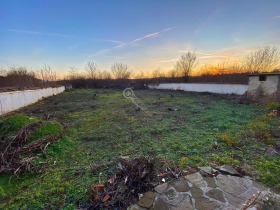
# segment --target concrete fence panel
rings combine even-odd
[[[59,94],[65,90],[65,86],[60,86],[62,87],[47,88],[32,90],[17,91],[7,92],[0,93],[0,115],[2,115],[28,105],[35,103],[40,100],[47,97]]]
[[[206,84],[188,83],[162,83],[164,84],[154,85],[149,85],[149,88],[154,89],[161,89],[176,90],[180,90],[194,92],[205,92],[223,94],[230,94],[243,95],[248,89],[248,85],[228,84]]]

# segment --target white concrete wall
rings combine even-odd
[[[259,76],[257,75],[255,76],[250,76],[249,79],[249,87],[248,92],[251,94],[255,94],[261,91],[262,91],[263,94],[267,95],[271,95],[275,93],[276,93],[277,89],[278,89],[279,77],[278,75],[266,75],[266,81],[259,81]]]
[[[206,92],[224,94],[230,94],[243,95],[248,89],[248,85],[228,84],[206,84],[188,83],[162,83],[164,84],[154,85],[149,85],[149,88],[154,89],[162,89],[177,90],[181,90],[195,92]]]
[[[13,111],[20,108],[34,103],[42,99],[42,98],[51,96],[56,95],[64,91],[65,87],[63,85],[62,87],[48,88],[32,90],[17,91],[0,93],[0,115]]]

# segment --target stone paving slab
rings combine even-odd
[[[267,199],[266,196],[271,194],[270,190],[260,183],[253,181],[248,177],[240,177],[235,175],[237,175],[232,167],[224,166],[221,168],[229,171],[225,174],[219,174],[215,177],[208,176],[212,170],[210,167],[201,167],[200,172],[194,173],[168,183],[164,183],[155,187],[154,190],[154,197],[150,195],[149,198],[149,208],[144,208],[135,204],[127,209],[132,210],[145,210],[149,209],[154,210],[219,210],[238,210],[242,208],[245,203],[254,198],[253,196],[257,195],[259,191],[263,191],[259,196]],[[277,197],[276,200],[280,200],[280,195],[272,194]],[[257,208],[253,206],[247,209],[256,210]],[[280,210],[278,207],[267,208],[270,209],[275,209]],[[151,196],[153,202],[151,205]]]

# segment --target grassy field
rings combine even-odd
[[[132,156],[149,155],[155,158],[164,158],[176,162],[181,169],[187,168],[191,166],[212,166],[224,164],[232,164],[236,166],[248,166],[247,170],[256,171],[262,182],[276,189],[280,189],[280,155],[269,156],[266,148],[273,148],[278,140],[280,127],[279,118],[266,116],[273,110],[274,103],[267,107],[234,103],[218,95],[189,93],[178,91],[141,90],[135,91],[135,95],[143,102],[150,115],[136,108],[132,101],[123,97],[121,90],[99,89],[81,89],[63,93],[44,100],[3,119],[2,124],[8,121],[16,124],[15,129],[19,129],[25,125],[35,120],[43,120],[48,113],[52,117],[47,121],[50,125],[46,126],[38,132],[31,138],[35,139],[47,134],[60,132],[64,135],[59,141],[47,148],[49,156],[41,161],[45,161],[48,167],[44,172],[36,174],[30,173],[18,175],[4,174],[0,175],[0,208],[13,209],[55,209],[59,208],[74,209],[78,204],[87,203],[87,186],[97,181],[97,174],[92,173],[92,165],[111,161],[115,161],[121,156]],[[109,173],[113,169],[105,168],[103,174]],[[106,180],[105,174],[102,181]]]

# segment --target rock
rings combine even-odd
[[[154,202],[155,196],[156,195],[152,192],[147,192],[145,193],[144,193],[143,197],[138,201],[138,205],[145,208],[151,208]]]
[[[155,191],[160,194],[165,192],[166,191],[168,187],[168,183],[164,183],[160,185],[159,185],[154,188]]]
[[[202,197],[204,193],[201,189],[194,186],[194,187],[191,188],[191,193],[193,198],[196,199]]]
[[[243,204],[250,195],[251,194],[250,189],[252,189],[252,182],[250,179],[242,178],[234,176],[227,175],[221,175],[221,174],[216,177],[216,183],[219,188],[224,191],[224,194],[229,203],[235,207],[238,208]]]
[[[177,192],[185,192],[189,191],[189,186],[187,181],[185,180],[187,179],[182,178],[178,180],[176,180],[171,182],[170,185],[174,187]]]
[[[164,194],[170,199],[173,200],[176,196],[177,193],[176,193],[175,189],[171,188]]]
[[[186,179],[194,185],[199,188],[205,188],[207,187],[207,183],[203,180],[203,178],[199,172],[185,176]]]
[[[171,207],[171,210],[194,210],[194,206],[193,208],[191,197],[188,195],[186,195],[183,200],[174,207]]]
[[[206,198],[203,197],[201,198],[196,199],[195,204],[195,208],[201,210],[213,210],[219,207],[220,205],[217,203]]]
[[[258,191],[262,191],[267,190],[267,187],[266,187],[261,183],[254,181],[252,181],[252,186],[258,189],[260,190]]]
[[[169,210],[169,206],[168,205],[164,200],[157,196],[155,199],[154,206],[150,209],[153,210]]]
[[[218,189],[212,189],[206,193],[207,196],[214,199],[222,202],[226,202],[226,201],[225,199],[222,191]]]
[[[232,166],[226,165],[224,165],[219,168],[220,171],[228,173],[232,175],[239,175],[239,174]]]
[[[207,183],[207,187],[214,188],[216,188],[216,183],[215,178],[211,177],[203,177],[203,178]]]
[[[176,190],[172,187],[171,187],[160,197],[163,199],[170,205],[175,206],[179,203],[184,199],[184,196],[181,192],[180,194],[176,192]]]
[[[243,178],[227,175],[221,175],[221,174],[216,177],[216,183],[218,187],[224,191],[233,195],[238,196],[244,192],[249,188],[252,186],[252,181],[249,179]]]
[[[209,167],[198,167],[202,176],[205,175],[205,176],[210,175],[214,174],[213,173],[212,168],[208,166]]]

